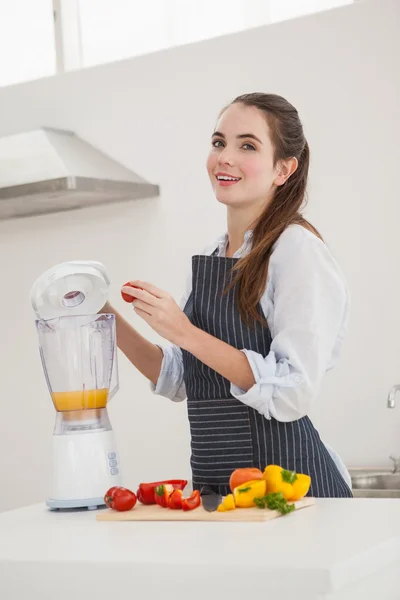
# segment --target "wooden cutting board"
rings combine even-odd
[[[120,512],[108,509],[96,515],[97,521],[214,521],[225,522],[223,521],[252,522],[259,522],[271,520],[282,516],[278,511],[266,509],[252,508],[240,508],[225,512],[207,512],[203,507],[187,512],[180,510],[164,509],[156,505],[143,505],[138,503],[132,510],[124,512]],[[306,497],[294,503],[296,507],[295,511],[284,516],[295,515],[297,510],[308,507],[313,506],[316,502],[315,498],[310,497]]]

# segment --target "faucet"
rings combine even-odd
[[[395,397],[397,392],[400,391],[400,384],[395,384],[391,389],[388,395],[387,402],[387,407],[392,409],[395,408],[396,404]],[[393,468],[392,473],[395,473],[400,472],[400,457],[396,457],[392,455],[388,458],[393,461]]]
[[[387,407],[390,408],[395,408],[396,405],[395,398],[397,392],[400,391],[400,384],[397,384],[392,387],[389,393],[387,400]]]
[[[394,474],[398,472],[400,473],[400,457],[396,457],[392,455],[388,458],[393,461],[393,467],[392,474]]]

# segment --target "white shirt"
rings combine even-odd
[[[299,225],[291,225],[281,235],[274,245],[269,262],[267,284],[260,303],[271,333],[272,340],[270,350],[267,356],[245,348],[240,350],[246,355],[256,383],[246,392],[232,383],[230,389],[232,396],[256,410],[268,419],[272,417],[279,421],[293,421],[307,415],[317,395],[325,372],[333,368],[339,359],[349,322],[350,300],[347,286],[339,266],[326,245],[310,231]],[[157,385],[151,384],[151,391],[175,401],[186,400],[182,354],[180,347],[170,344],[162,348],[164,356]],[[225,233],[202,251],[202,255],[211,255],[218,247],[218,256],[225,257],[228,237]],[[251,248],[252,231],[247,231],[243,246],[234,254],[234,258],[239,258],[247,254]],[[351,482],[347,469],[334,451],[325,444],[349,486]],[[191,292],[193,275],[189,273],[186,290],[180,304],[182,310]]]

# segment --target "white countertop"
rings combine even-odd
[[[265,596],[265,590],[280,592],[279,598],[314,599],[336,598],[356,600],[359,588],[366,577],[364,589],[373,589],[373,580],[385,569],[400,572],[400,499],[318,499],[316,505],[266,523],[160,522],[98,522],[94,511],[51,512],[42,504],[0,513],[0,596],[8,599],[75,600],[95,598],[101,600],[117,593],[128,599],[196,600],[209,591],[209,600],[226,597],[230,599]],[[343,595],[353,585],[351,596]],[[387,598],[400,598],[400,590],[397,594]],[[380,587],[380,600],[385,598]],[[125,596],[130,589],[133,595]],[[387,573],[385,581],[391,580]]]

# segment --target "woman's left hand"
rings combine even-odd
[[[193,327],[188,318],[171,295],[166,292],[147,282],[135,280],[130,282],[134,288],[127,286],[122,286],[122,291],[126,294],[132,296],[134,299],[132,303],[135,312],[145,321],[162,337],[174,344],[180,346],[184,346],[184,341],[190,333]]]

